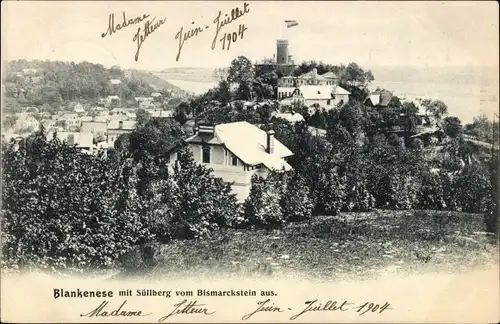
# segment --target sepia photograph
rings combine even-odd
[[[493,1],[2,1],[1,131],[1,212],[0,227],[1,323],[104,322],[160,323],[165,322],[402,322],[495,323],[500,321],[499,212],[499,4]]]

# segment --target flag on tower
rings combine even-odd
[[[287,28],[290,28],[298,25],[298,22],[295,20],[285,20],[285,22],[287,26]]]

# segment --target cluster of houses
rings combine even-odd
[[[135,128],[138,108],[114,108],[110,109],[98,106],[86,109],[80,104],[76,104],[71,112],[59,112],[53,115],[45,113],[38,113],[36,108],[26,109],[31,112],[25,112],[14,114],[15,122],[10,129],[2,131],[2,136],[4,140],[9,141],[13,138],[21,139],[28,136],[39,129],[43,126],[48,139],[52,138],[54,133],[63,142],[76,146],[84,151],[91,154],[95,153],[100,149],[106,149],[113,148],[115,142],[121,134],[132,132]],[[166,111],[156,108],[143,109],[152,118],[173,118],[173,111]]]

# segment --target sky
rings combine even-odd
[[[488,2],[346,2],[316,2],[268,1],[248,2],[249,11],[220,30],[218,40],[225,33],[238,32],[240,23],[247,27],[242,37],[231,43],[229,50],[222,50],[222,42],[217,41],[215,49],[211,49],[216,32],[214,21],[220,10],[223,16],[236,7],[243,9],[244,1],[165,2],[99,1],[16,2],[4,1],[2,5],[2,58],[7,59],[44,59],[80,62],[84,60],[106,66],[118,65],[123,68],[151,70],[179,67],[212,67],[227,66],[235,56],[244,55],[253,61],[272,56],[276,50],[276,38],[287,38],[290,43],[290,51],[296,62],[313,59],[336,64],[355,62],[366,68],[378,66],[398,67],[405,66],[417,67],[498,66],[499,54],[499,6],[496,1]],[[167,20],[145,39],[140,50],[138,61],[134,61],[137,45],[133,40],[139,26],[143,31],[145,21],[124,28],[111,35],[100,37],[108,29],[110,13],[115,15],[115,23],[122,23],[124,11],[128,19],[145,15]],[[179,44],[175,37],[181,28],[186,32],[195,26],[203,27],[204,31],[185,41],[178,62],[176,58]],[[297,20],[300,25],[288,29],[284,28],[284,20]]]

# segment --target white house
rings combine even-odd
[[[79,128],[81,124],[78,114],[74,113],[64,113],[60,118],[61,121],[62,119],[65,123],[65,129],[68,130],[74,130]]]
[[[122,83],[121,80],[117,79],[111,79],[110,82],[112,85],[120,85]]]
[[[65,143],[70,146],[75,146],[81,149],[86,153],[94,153],[97,147],[93,143],[93,135],[89,133],[65,132],[56,132],[56,136],[61,142]],[[54,135],[53,131],[46,134],[47,140],[51,140]]]
[[[107,128],[107,135],[108,137],[107,142],[113,142],[122,134],[128,133],[132,132],[135,128],[136,124],[136,121],[132,120],[112,120],[108,123]]]
[[[254,174],[264,177],[268,175],[268,170],[281,170],[288,171],[293,169],[284,159],[294,154],[280,142],[274,138],[274,131],[266,132],[247,122],[243,121],[214,126],[201,124],[197,128],[194,135],[185,140],[196,161],[214,170],[214,175],[231,184],[232,189],[241,203],[249,196],[251,185],[251,179]],[[174,162],[177,158],[177,150],[171,152],[170,161]]]
[[[111,95],[107,97],[106,97],[104,105],[106,106],[104,107],[109,107],[116,106],[120,105],[121,101],[119,96],[115,95]]]
[[[173,118],[174,116],[174,112],[171,110],[152,109],[147,109],[146,112],[149,113],[151,118]]]
[[[304,117],[299,113],[278,113],[274,115],[273,118],[280,118],[285,120],[291,123],[295,123],[304,121]]]
[[[85,109],[83,107],[79,102],[78,104],[76,104],[74,108],[74,112],[80,115],[82,115],[86,113]]]
[[[40,125],[39,121],[36,119],[29,113],[20,113],[16,114],[17,118],[16,123],[13,128],[17,131],[22,131],[20,130],[28,131],[33,132],[31,131],[36,131],[39,129]]]
[[[297,101],[310,108],[323,108],[327,110],[333,109],[342,103],[348,103],[350,92],[338,86],[333,86],[309,85],[306,85],[295,88],[291,95],[281,100],[281,103],[289,105],[296,101]]]

